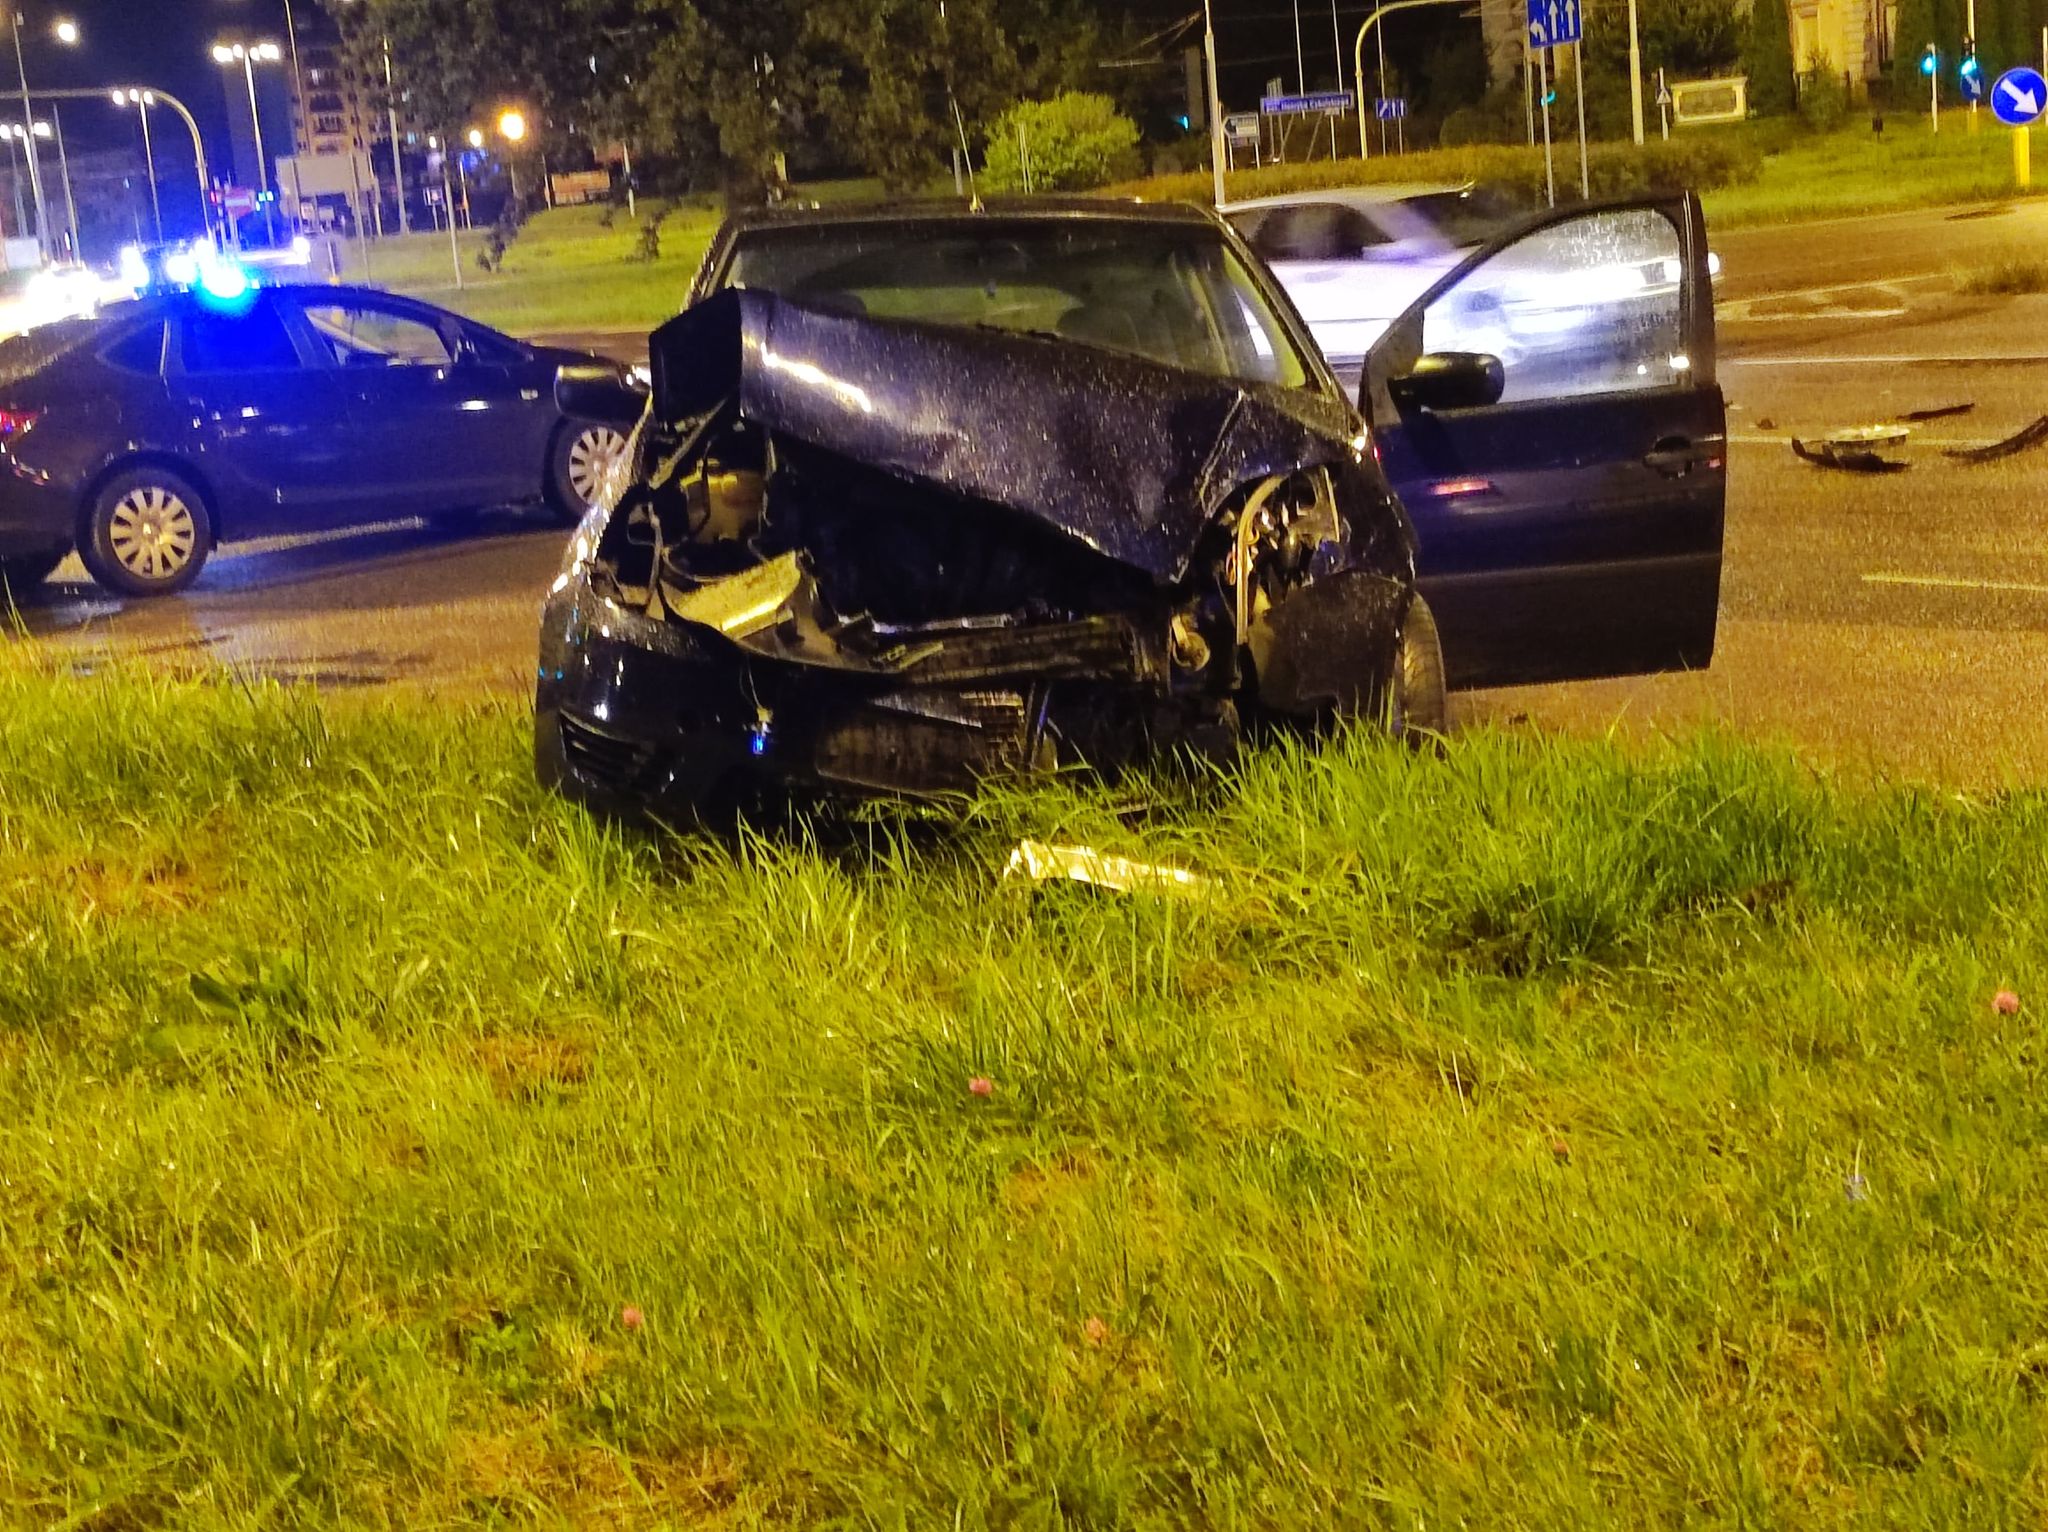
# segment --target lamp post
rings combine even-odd
[[[41,182],[39,161],[32,132],[24,132],[23,138],[36,217],[36,233],[39,249],[44,259],[48,258],[47,212]],[[33,122],[30,87],[27,79],[22,32],[23,16],[19,5],[10,8],[9,15],[17,64],[19,89],[24,122]],[[53,24],[52,35],[65,46],[76,45],[81,35],[76,23],[68,19],[60,19]]]
[[[52,102],[50,123],[35,123],[35,134],[43,137],[46,126],[53,132],[60,163],[60,176],[64,191],[69,231],[69,259],[76,261],[81,260],[80,233],[76,202],[69,172],[67,151],[61,121],[61,115],[56,105]]]
[[[149,182],[156,239],[160,244],[163,238],[160,197],[157,185],[148,110],[155,100],[155,92],[130,88],[116,88],[110,95],[116,106],[136,105],[140,117],[147,174]]]
[[[410,232],[409,215],[406,203],[402,164],[402,148],[399,131],[390,42],[387,34],[382,40],[382,57],[386,88],[388,119],[396,201],[401,235]]]
[[[213,60],[227,68],[239,62],[243,68],[251,113],[259,179],[259,200],[264,204],[267,236],[274,242],[275,234],[267,159],[264,146],[254,71],[256,63],[276,63],[282,59],[282,51],[276,43],[267,41],[253,44],[219,43],[212,48]]]
[[[16,147],[14,124],[0,124],[0,140],[7,142],[10,159],[10,183],[13,199],[16,231],[25,231],[28,226],[28,219],[22,196],[19,152]]]

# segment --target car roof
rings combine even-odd
[[[1224,214],[1281,207],[1332,203],[1360,208],[1410,200],[1423,196],[1456,195],[1471,190],[1471,183],[1418,183],[1386,183],[1295,192],[1228,202],[1219,210]]]
[[[1152,202],[1103,196],[993,197],[974,202],[965,198],[925,198],[817,204],[791,204],[736,210],[727,216],[727,229],[738,232],[781,227],[863,223],[973,221],[993,218],[1056,221],[1125,221],[1184,227],[1214,227],[1215,216],[1207,207],[1175,202]]]

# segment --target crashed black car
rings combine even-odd
[[[1416,566],[1419,533],[1380,465],[1380,454],[1473,481],[1461,460],[1496,461],[1510,433],[1497,417],[1461,445],[1464,426],[1516,401],[1500,354],[1434,343],[1435,335],[1484,334],[1538,380],[1570,373],[1554,340],[1608,349],[1639,317],[1602,311],[1575,329],[1560,312],[1594,288],[1527,289],[1525,264],[1503,259],[1483,300],[1462,291],[1432,329],[1429,297],[1394,328],[1365,376],[1388,430],[1368,431],[1270,276],[1230,230],[1204,211],[1088,203],[750,216],[714,241],[692,307],[652,336],[653,391],[615,494],[580,527],[543,614],[535,755],[542,780],[600,808],[685,817],[760,789],[923,795],[968,788],[981,778],[1076,763],[1112,768],[1175,745],[1224,750],[1255,720],[1306,724],[1366,712],[1404,729],[1442,725],[1446,658]],[[1577,643],[1520,653],[1519,671],[1597,673],[1706,661],[1720,548],[1719,448],[1711,440],[1682,465],[1665,415],[1637,410],[1662,443],[1652,476],[1713,481],[1692,517],[1614,518],[1650,573],[1705,589],[1705,641],[1671,590],[1630,595],[1651,624],[1588,668],[1586,634],[1607,619],[1579,613]],[[1705,309],[1666,319],[1602,364],[1685,396],[1688,428],[1718,439],[1719,409]],[[1649,225],[1583,230],[1584,260],[1638,267],[1664,231],[1679,260],[1702,233],[1690,202],[1618,210]],[[1500,497],[1493,479],[1435,485],[1431,513]],[[1544,398],[1535,412],[1553,434],[1573,413]],[[1700,557],[1656,544],[1682,522]],[[1505,614],[1526,627],[1535,605],[1524,590]],[[1556,439],[1528,444],[1532,460],[1572,450]],[[1492,245],[1462,271],[1514,251]]]

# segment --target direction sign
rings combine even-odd
[[[1980,73],[1965,73],[1960,76],[1960,91],[1963,102],[1973,104],[1982,101],[1984,93],[1984,84]]]
[[[1260,117],[1258,113],[1239,113],[1227,115],[1224,119],[1224,131],[1226,140],[1232,144],[1247,145],[1259,143],[1261,134]]]
[[[1349,92],[1320,92],[1300,95],[1268,95],[1261,99],[1261,112],[1270,115],[1287,115],[1313,113],[1345,113],[1354,109],[1354,99]]]
[[[1375,108],[1377,119],[1381,121],[1392,121],[1402,119],[1408,116],[1406,98],[1376,98]]]
[[[1527,0],[1528,39],[1531,47],[1538,49],[1579,42],[1582,36],[1582,19],[1579,0]]]
[[[2016,67],[2007,71],[1998,78],[1991,92],[1990,100],[1992,112],[2001,122],[2014,127],[2028,127],[2048,106],[2048,81],[2041,72],[2027,67]]]

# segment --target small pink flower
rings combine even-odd
[[[625,1330],[637,1332],[644,1327],[645,1319],[643,1312],[639,1307],[630,1304],[621,1308],[620,1321]]]
[[[1105,1343],[1110,1335],[1109,1326],[1098,1316],[1091,1315],[1085,1322],[1083,1329],[1084,1337],[1090,1345],[1099,1347]]]
[[[971,1094],[981,1097],[987,1097],[991,1095],[993,1090],[993,1081],[987,1077],[976,1076],[969,1079],[968,1088]]]
[[[2001,1015],[2010,1016],[2016,1014],[2020,1008],[2020,999],[2014,991],[2007,989],[2000,989],[1993,998],[1992,1003],[1994,1011]]]

